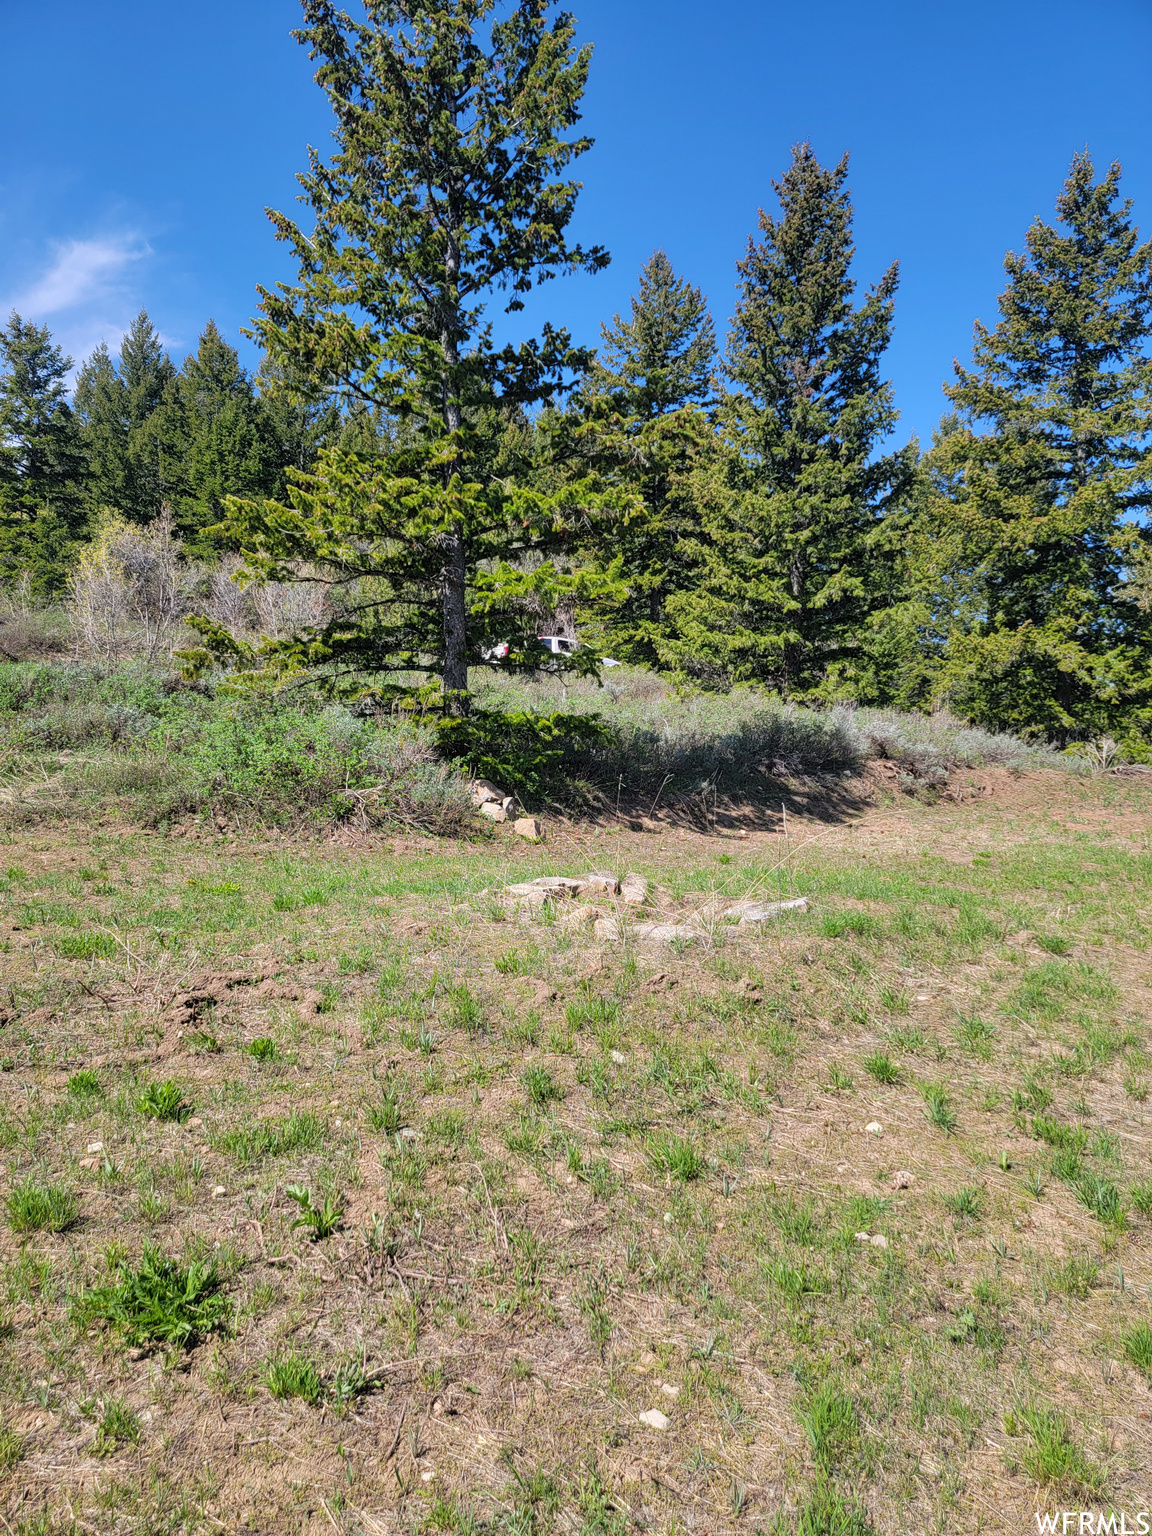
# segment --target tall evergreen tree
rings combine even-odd
[[[972,369],[957,366],[957,382],[946,389],[961,418],[931,455],[936,485],[922,533],[937,587],[954,595],[944,674],[950,696],[965,712],[988,725],[1064,738],[1124,728],[1127,720],[1152,737],[1152,639],[1146,614],[1127,598],[1126,575],[1145,560],[1150,538],[1140,521],[1152,502],[1152,361],[1144,348],[1152,331],[1152,241],[1141,244],[1119,189],[1119,164],[1097,182],[1091,157],[1077,154],[1056,207],[1063,230],[1037,219],[1027,233],[1024,252],[1006,257],[1008,286],[999,299],[1000,321],[992,331],[977,323]]]
[[[86,459],[85,492],[91,510],[114,509],[122,513],[129,498],[129,427],[124,385],[106,344],[102,343],[83,364],[78,374],[73,403],[76,417],[81,429]]]
[[[664,662],[713,686],[754,679],[793,697],[837,693],[860,659],[870,615],[889,600],[875,539],[882,517],[909,486],[915,450],[882,455],[875,450],[897,421],[891,388],[879,369],[891,332],[896,265],[854,306],[852,215],[845,157],[832,171],[822,168],[807,143],[794,149],[791,167],[775,186],[781,216],[760,213],[761,240],[751,239],[745,260],[738,264],[740,298],[727,343],[724,392],[717,412],[723,456],[699,483],[703,536],[695,552],[702,569],[697,589],[674,594],[666,605],[677,631],[661,648]]]
[[[157,451],[157,439],[148,426],[164,399],[166,391],[175,378],[176,371],[147,312],[142,309],[122,339],[119,362],[119,373],[123,386],[128,438],[128,484],[123,510],[126,517],[138,523],[147,523],[159,516],[165,499],[165,469],[163,460]]]
[[[694,573],[683,557],[683,539],[697,530],[689,473],[710,433],[702,408],[710,400],[716,336],[703,293],[676,275],[666,254],[658,249],[641,271],[638,292],[631,300],[630,314],[601,327],[602,348],[584,379],[578,403],[583,424],[575,435],[576,457],[589,460],[609,484],[621,484],[642,498],[642,505],[613,531],[610,554],[619,559],[628,597],[605,613],[605,642],[618,657],[650,664],[657,663],[667,598],[690,583]],[[604,555],[592,543],[588,556]]]
[[[13,312],[6,326],[0,327],[0,561],[8,573],[27,568],[44,587],[56,587],[63,581],[68,544],[81,533],[85,519],[82,488],[85,464],[80,428],[67,397],[67,377],[73,362],[53,343],[50,331]]]
[[[74,397],[76,413],[81,424],[88,463],[85,492],[92,509],[111,508],[132,523],[147,524],[159,516],[165,496],[164,462],[158,450],[158,438],[150,425],[176,372],[147,314],[142,310],[122,339],[118,363],[114,363],[104,342],[81,368]]]
[[[295,35],[308,46],[337,120],[337,153],[328,164],[315,153],[301,182],[315,222],[308,233],[282,213],[270,217],[299,264],[298,282],[262,294],[256,330],[271,359],[322,394],[336,389],[399,422],[394,448],[369,462],[335,449],[322,453],[316,473],[295,475],[289,503],[230,502],[226,534],[247,552],[251,570],[279,577],[319,572],[347,597],[345,610],[324,632],[301,634],[279,660],[400,672],[424,666],[439,674],[448,708],[467,708],[468,670],[495,640],[513,640],[512,665],[537,661],[526,598],[575,591],[583,579],[541,557],[572,546],[596,499],[576,484],[554,493],[518,489],[492,472],[490,419],[551,398],[570,369],[587,363],[565,333],[545,325],[539,339],[496,349],[483,316],[486,301],[503,290],[509,312],[523,308],[523,294],[559,272],[602,267],[606,253],[569,244],[566,234],[580,187],[560,174],[590,141],[564,135],[577,121],[590,55],[573,47],[574,22],[562,12],[549,24],[550,0],[365,0],[360,21],[325,0],[304,0],[305,27]],[[206,639],[225,651],[231,641],[205,625]]]
[[[278,472],[276,447],[266,428],[252,379],[240,362],[238,351],[225,341],[214,321],[209,321],[194,352],[187,355],[179,372],[167,381],[160,405],[147,418],[139,436],[140,458],[156,466],[159,495],[173,505],[177,528],[191,547],[208,551],[215,545],[205,530],[219,522],[228,495],[261,495],[274,489]]]

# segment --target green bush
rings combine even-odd
[[[545,716],[528,710],[503,711],[480,708],[465,717],[443,719],[436,730],[439,749],[447,757],[463,762],[475,776],[489,778],[504,788],[518,793],[539,796],[567,758],[609,741],[610,734],[598,715],[557,712]]]
[[[153,1246],[145,1246],[138,1269],[131,1269],[123,1260],[117,1267],[117,1278],[111,1286],[89,1288],[77,1298],[75,1305],[81,1321],[102,1321],[120,1332],[127,1343],[134,1345],[160,1344],[183,1350],[210,1332],[224,1328],[231,1310],[214,1263],[198,1261],[184,1269]]]

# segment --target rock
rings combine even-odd
[[[864,1232],[857,1232],[855,1235],[855,1240],[857,1243],[868,1244],[871,1242],[871,1234]]]
[[[520,807],[514,796],[506,796],[501,802],[501,806],[508,818],[513,818],[518,814]]]
[[[584,877],[581,888],[581,894],[605,894],[613,896],[620,894],[620,883],[614,875],[602,873],[590,873]]]
[[[652,1409],[641,1413],[639,1417],[640,1422],[655,1430],[663,1432],[670,1428],[671,1422],[667,1416],[658,1409]]]
[[[487,800],[478,805],[479,813],[484,817],[495,823],[503,823],[508,819],[507,814],[502,805],[494,800]]]
[[[474,806],[478,809],[484,804],[494,802],[500,805],[507,798],[502,790],[490,781],[483,779],[477,779],[469,786],[469,792]]]
[[[415,1142],[419,1139],[420,1133],[412,1127],[406,1127],[397,1132],[397,1138],[409,1142]]]
[[[883,1134],[883,1127],[879,1122],[874,1120],[865,1127],[867,1133],[878,1137]]]
[[[94,1157],[85,1157],[79,1161],[78,1165],[81,1169],[90,1170],[96,1168],[99,1164],[99,1160]]]
[[[532,886],[563,897],[574,896],[580,891],[583,882],[569,877],[549,876],[538,878],[531,882]]]
[[[887,1250],[888,1246],[888,1240],[883,1234],[876,1234],[869,1237],[870,1245],[881,1250]]]
[[[899,1190],[910,1188],[915,1181],[915,1175],[908,1170],[902,1169],[895,1172],[892,1177],[892,1189]]]
[[[614,918],[599,918],[594,923],[593,932],[595,939],[607,942],[614,942],[620,939],[621,930],[619,922]]]
[[[771,920],[786,912],[808,910],[808,898],[798,898],[793,900],[770,903],[755,901],[746,901],[737,903],[726,909],[725,916],[738,918],[739,922],[753,924]]]
[[[544,828],[537,818],[528,816],[520,818],[515,821],[513,830],[520,837],[533,842],[540,842],[544,836]]]
[[[212,1191],[212,1198],[215,1200],[223,1198],[226,1196],[227,1192],[226,1188],[221,1185],[216,1185]]]
[[[192,1117],[185,1122],[186,1128],[193,1129],[201,1128],[204,1122],[201,1117]]]
[[[750,1002],[757,1004],[763,1002],[763,994],[761,988],[751,976],[744,976],[739,981],[735,989],[736,995]]]
[[[86,1151],[90,1155],[104,1152],[104,1145],[102,1141],[97,1141],[87,1145]]]
[[[661,1384],[661,1391],[667,1396],[674,1399],[679,1396],[680,1387],[666,1382]]]
[[[625,876],[621,886],[621,892],[624,902],[628,905],[642,906],[647,902],[649,891],[649,883],[644,877],[634,872],[630,872]]]
[[[614,1049],[609,1052],[611,1061],[618,1065],[623,1065],[627,1063],[628,1057],[623,1053]]]
[[[660,923],[639,923],[636,928],[637,937],[642,941],[667,943],[680,942],[707,941],[709,936],[703,930],[682,924]]]

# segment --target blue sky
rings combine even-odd
[[[940,389],[955,356],[968,357],[973,319],[994,320],[1004,256],[1038,214],[1048,219],[1073,152],[1088,146],[1100,166],[1120,158],[1137,219],[1152,231],[1151,0],[971,0],[947,6],[928,0],[809,0],[804,6],[769,0],[573,0],[583,36],[597,47],[584,121],[598,145],[579,165],[586,188],[577,221],[580,237],[606,244],[615,258],[607,273],[552,282],[527,313],[569,325],[580,341],[595,342],[600,321],[626,305],[640,265],[657,245],[708,295],[721,333],[732,310],[735,263],[796,142],[808,138],[825,162],[850,150],[857,212],[858,276],[866,283],[899,258],[903,275],[889,365],[906,431],[928,435],[943,405]],[[254,285],[289,275],[262,208],[289,205],[307,141],[326,144],[330,120],[304,52],[287,35],[300,14],[295,0],[199,0],[192,6],[141,0],[58,0],[51,6],[0,0],[5,73],[0,100],[0,304],[47,323],[77,358],[105,337],[113,347],[134,312],[145,305],[176,355],[191,347],[209,315],[235,340],[254,308]]]

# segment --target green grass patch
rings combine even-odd
[[[292,1111],[285,1118],[272,1118],[225,1132],[217,1138],[217,1146],[245,1167],[268,1158],[280,1157],[293,1153],[315,1151],[323,1144],[327,1131],[327,1124],[312,1112]]]
[[[30,1178],[12,1188],[7,1198],[6,1205],[9,1225],[14,1234],[25,1235],[39,1231],[58,1233],[66,1230],[76,1222],[80,1208],[78,1196],[72,1191],[58,1184],[42,1184]]]

